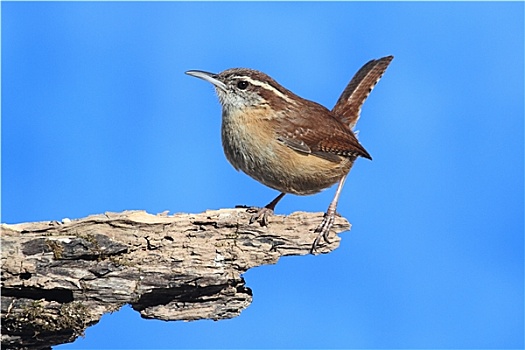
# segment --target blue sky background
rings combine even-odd
[[[233,169],[223,155],[220,140],[220,106],[210,85],[183,73],[192,68],[216,72],[232,67],[248,67],[262,70],[296,93],[331,108],[354,73],[368,60],[394,54],[394,61],[365,104],[358,127],[360,140],[373,157],[373,161],[358,160],[346,183],[338,209],[354,226],[342,236],[341,248],[329,255],[285,258],[276,265],[252,269],[245,274],[246,284],[254,290],[254,303],[237,318],[223,321],[171,322],[144,320],[128,307],[102,318],[100,323],[86,330],[86,337],[55,349],[106,348],[276,348],[523,348],[524,342],[524,6],[523,2],[409,3],[204,3],[2,2],[2,222],[11,223],[79,218],[102,212],[141,209],[151,212],[198,212],[240,204],[265,205],[277,193]],[[334,188],[312,197],[285,196],[276,213],[287,214],[296,211],[325,211],[334,193]]]

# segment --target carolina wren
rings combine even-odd
[[[357,157],[372,158],[359,142],[352,130],[360,116],[361,106],[394,57],[388,56],[383,58],[369,61],[354,76],[331,111],[317,103],[302,98],[283,87],[268,75],[252,69],[240,68],[229,69],[217,74],[194,70],[187,71],[186,74],[203,79],[213,84],[222,107],[222,144],[226,157],[236,170],[240,170],[265,185],[281,192],[274,200],[253,215],[250,222],[259,221],[263,226],[268,224],[268,216],[285,194],[308,195],[316,193],[338,183],[336,193],[316,231],[318,235],[312,245],[313,254],[321,238],[328,242],[328,235],[335,219],[337,203],[345,180],[353,164]]]

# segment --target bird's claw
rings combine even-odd
[[[269,221],[268,222],[268,217],[272,215],[273,215],[274,211],[271,209],[265,207],[259,208],[255,207],[247,208],[247,212],[251,213],[255,213],[251,216],[249,223],[250,224],[252,224],[257,221],[259,222],[261,226],[267,226]]]
[[[328,237],[331,229],[335,220],[335,213],[325,213],[323,220],[319,226],[318,226],[314,232],[318,233],[318,235],[313,242],[311,250],[311,254],[315,254],[321,238],[323,238],[326,243],[329,244],[331,243]]]

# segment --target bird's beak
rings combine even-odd
[[[184,72],[188,75],[196,77],[202,79],[211,83],[216,87],[224,91],[228,90],[227,89],[225,84],[221,81],[217,79],[217,74],[196,70],[191,70]]]

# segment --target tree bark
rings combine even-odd
[[[220,209],[197,214],[152,215],[142,211],[129,211],[96,215],[76,220],[65,219],[61,222],[38,222],[9,225],[2,223],[2,296],[1,300],[2,344],[5,349],[48,349],[55,345],[74,341],[89,326],[97,323],[103,314],[118,310],[122,305],[129,304],[145,318],[168,320],[226,319],[236,316],[252,302],[252,292],[245,284],[242,274],[252,267],[275,263],[283,255],[307,255],[317,234],[313,231],[322,219],[322,213],[297,212],[287,216],[271,216],[267,227],[256,224],[248,225],[249,217],[245,209]],[[320,253],[328,253],[339,246],[340,238],[336,236],[316,250]],[[343,218],[337,217],[333,229],[337,233],[349,230],[351,225]]]

